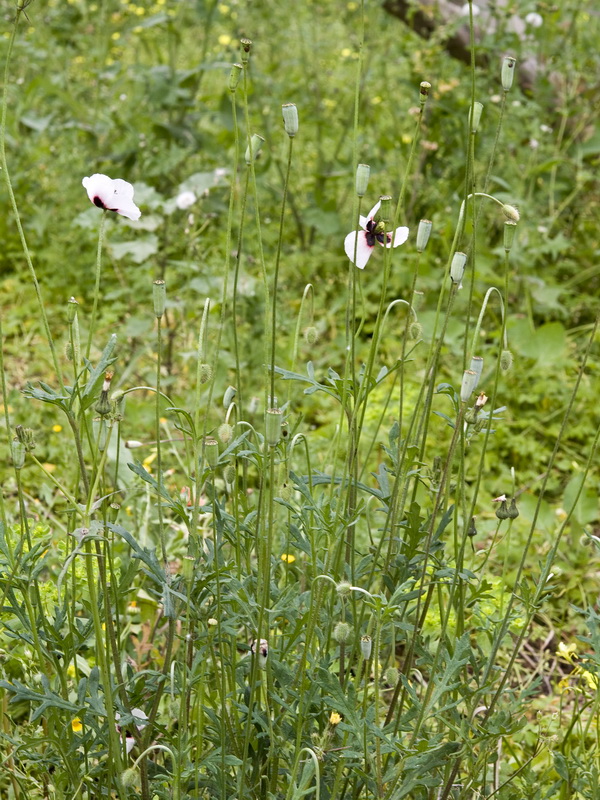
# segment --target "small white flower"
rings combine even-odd
[[[188,191],[183,191],[177,196],[176,200],[176,204],[177,208],[183,210],[187,209],[193,205],[196,201],[196,195],[192,191],[186,190]]]
[[[376,242],[385,247],[397,247],[407,241],[409,231],[408,227],[398,227],[395,232],[376,232],[377,224],[374,220],[380,206],[380,201],[371,210],[367,217],[360,216],[359,221],[363,230],[353,231],[346,236],[344,243],[345,252],[349,259],[360,269],[364,269],[374,249]]]
[[[468,17],[470,13],[469,8],[469,3],[465,3],[460,10],[460,16],[466,16]],[[478,16],[481,12],[479,6],[473,3],[472,7],[473,17]]]
[[[112,179],[105,175],[97,173],[82,179],[82,184],[86,190],[89,198],[93,204],[102,209],[113,211],[132,220],[138,220],[141,215],[141,210],[133,203],[134,187],[129,183],[121,179]]]
[[[539,146],[539,142],[537,139],[533,138],[529,140],[529,147],[534,150],[538,148]]]
[[[540,28],[543,24],[543,17],[539,13],[535,12],[529,12],[525,17],[525,22],[530,26],[534,28]]]
[[[545,124],[541,124],[540,126],[540,130],[544,133],[552,133],[552,127]]]

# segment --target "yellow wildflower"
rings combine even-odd
[[[339,724],[342,720],[342,718],[340,714],[334,711],[330,713],[329,722],[332,726],[335,726]]]
[[[229,45],[231,43],[232,39],[233,38],[229,35],[227,34],[223,34],[218,37],[218,41],[220,45],[225,46]]]
[[[80,733],[82,730],[82,726],[83,728],[81,721],[79,717],[74,717],[71,723],[72,729],[75,733]]]
[[[56,433],[58,433],[62,431],[63,429],[61,425],[60,424],[56,424],[52,426],[52,431]]]
[[[561,641],[558,646],[558,655],[567,661],[572,664],[574,663],[573,659],[578,657],[577,654],[577,647],[575,643],[573,643],[566,645]]]
[[[291,564],[295,562],[296,558],[293,554],[289,554],[285,553],[281,555],[281,559],[284,563]]]

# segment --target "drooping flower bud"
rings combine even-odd
[[[304,332],[304,336],[306,343],[310,346],[314,345],[318,339],[318,332],[315,326],[308,326]]]
[[[400,677],[400,673],[397,667],[389,666],[385,672],[384,677],[385,681],[388,686],[396,686]]]
[[[224,479],[226,483],[230,486],[234,485],[237,475],[237,470],[233,464],[228,464],[225,468],[223,474]]]
[[[245,153],[245,160],[247,165],[249,165],[259,157],[265,138],[257,134],[253,134]]]
[[[472,107],[469,111],[469,124],[470,132],[474,134],[478,132],[480,122],[483,109],[483,105],[479,102],[475,102]]]
[[[213,373],[212,367],[208,363],[204,363],[200,365],[199,371],[199,375],[200,383],[204,384],[210,381],[212,377]]]
[[[340,598],[345,598],[349,596],[352,590],[352,584],[347,581],[342,581],[336,585],[336,590]]]
[[[153,295],[154,313],[157,319],[160,319],[164,314],[166,302],[166,285],[164,280],[156,280],[153,284]]]
[[[238,63],[233,63],[231,69],[228,83],[228,87],[231,93],[236,91],[243,69],[242,65]]]
[[[503,212],[509,221],[516,223],[520,220],[520,214],[517,208],[509,204],[505,204],[501,207]]]
[[[507,373],[511,369],[513,362],[513,358],[512,354],[510,350],[505,349],[502,352],[500,359],[500,368],[503,373]]]
[[[506,93],[512,88],[515,71],[516,59],[507,55],[503,60],[501,72],[501,80],[503,89]]]
[[[293,103],[287,103],[282,105],[282,112],[285,130],[289,137],[292,138],[298,133],[299,125],[297,106]]]
[[[410,324],[408,332],[409,338],[414,341],[421,339],[423,331],[422,325],[419,322],[415,321]]]
[[[366,194],[368,186],[370,174],[370,166],[366,164],[358,164],[356,172],[355,185],[356,193],[358,197],[362,197]]]
[[[423,252],[425,249],[429,240],[432,228],[432,221],[423,219],[419,223],[417,232],[416,243],[416,248],[419,253]]]
[[[458,284],[460,288],[465,269],[465,266],[467,258],[466,254],[458,251],[454,253],[451,264],[450,276],[453,283]]]
[[[233,434],[233,427],[228,423],[223,423],[218,430],[218,435],[221,442],[225,444],[229,443],[231,441]]]

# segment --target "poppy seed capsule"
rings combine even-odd
[[[251,165],[253,161],[256,161],[259,156],[265,141],[264,137],[263,137],[258,134],[253,134],[245,153],[245,160],[247,165]]]
[[[236,91],[240,78],[241,74],[243,70],[243,66],[238,63],[233,63],[231,69],[228,84],[228,88],[232,93]]]
[[[72,324],[77,316],[78,310],[78,301],[73,297],[71,297],[68,302],[67,309],[67,319],[69,324]]]
[[[469,127],[471,133],[476,134],[478,131],[479,126],[483,109],[483,105],[479,102],[475,102],[469,111]]]
[[[11,443],[11,454],[13,465],[16,470],[20,470],[24,467],[26,450],[24,443],[15,437]]]
[[[379,210],[375,217],[375,221],[378,222],[388,223],[391,219],[391,205],[392,197],[388,195],[380,196],[380,205]]]
[[[246,38],[242,38],[240,41],[241,51],[241,60],[244,64],[248,63],[251,49],[252,47],[252,41]]]
[[[475,387],[476,388],[479,383],[481,376],[483,368],[483,357],[473,356],[471,360],[470,370],[476,373],[477,381]]]
[[[508,252],[511,250],[514,240],[516,232],[517,222],[512,220],[506,220],[504,226],[504,230],[503,243],[505,251]]]
[[[422,253],[425,249],[429,240],[432,227],[432,221],[424,219],[421,219],[419,223],[417,232],[416,245],[417,252]]]
[[[282,105],[282,112],[284,124],[284,128],[289,137],[292,138],[298,133],[299,125],[297,106],[293,103],[287,103]]]
[[[465,270],[465,266],[467,258],[466,254],[462,252],[455,252],[452,259],[450,271],[450,275],[452,282],[460,286]]]
[[[504,57],[501,72],[501,80],[503,89],[506,93],[512,88],[515,71],[516,59],[509,56]]]
[[[166,302],[166,285],[164,280],[156,280],[153,284],[153,296],[154,312],[157,319],[160,319],[164,314]]]
[[[204,441],[205,458],[209,466],[214,469],[218,465],[219,451],[219,446],[217,440],[212,437],[207,437]]]
[[[266,441],[271,447],[275,447],[279,442],[281,438],[282,418],[282,410],[275,408],[269,408],[266,413]]]
[[[478,379],[477,373],[472,370],[465,370],[462,379],[460,395],[461,402],[467,403],[477,385]]]
[[[355,183],[355,189],[358,197],[363,197],[366,193],[368,186],[370,174],[370,166],[366,164],[358,164],[356,172]]]
[[[372,649],[372,639],[369,635],[365,635],[361,637],[360,644],[361,653],[364,659],[367,660],[370,658]]]

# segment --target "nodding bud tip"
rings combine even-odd
[[[456,284],[461,284],[464,274],[467,255],[462,252],[455,252],[452,259],[450,272],[451,280]]]
[[[259,157],[263,145],[265,141],[264,137],[263,137],[258,134],[253,134],[245,153],[245,160],[247,165],[249,165]]]
[[[228,84],[228,87],[231,92],[235,92],[237,88],[243,68],[243,65],[238,63],[233,63],[231,67]]]
[[[422,325],[417,321],[415,321],[410,324],[408,332],[409,338],[413,341],[420,340],[422,336],[423,332]]]
[[[282,105],[282,112],[285,130],[289,137],[292,138],[298,133],[299,126],[298,113],[296,105],[292,103],[287,103]]]
[[[502,210],[508,221],[516,223],[520,220],[520,213],[517,208],[513,206],[505,203],[502,207]]]
[[[503,89],[506,93],[512,88],[515,71],[516,59],[507,55],[503,60],[501,72],[501,80]]]
[[[425,249],[429,240],[432,228],[432,221],[423,219],[419,223],[417,233],[416,246],[417,252],[422,253]]]
[[[355,185],[356,193],[358,197],[362,197],[366,194],[368,186],[370,174],[370,166],[366,164],[358,164],[356,172]]]
[[[469,111],[469,125],[471,133],[476,134],[478,130],[480,122],[483,109],[483,105],[479,102],[475,102],[472,107]]]
[[[424,81],[420,83],[420,100],[421,104],[425,103],[429,95],[429,92],[431,88],[431,83],[427,82],[428,81]]]

